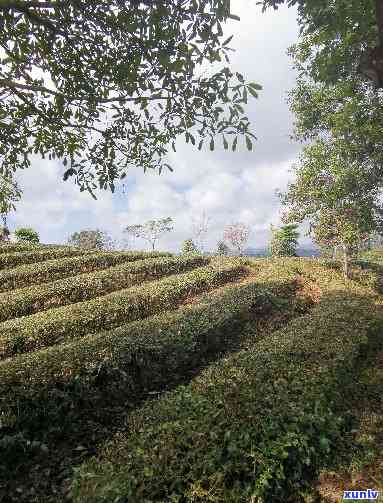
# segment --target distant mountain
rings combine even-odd
[[[264,257],[269,256],[269,253],[267,248],[254,248],[248,247],[250,248],[245,249],[243,253],[244,255],[249,256],[253,256]],[[297,252],[298,256],[306,257],[315,256],[319,256],[320,254],[319,250],[314,248],[309,248],[301,247],[303,248],[298,248]]]

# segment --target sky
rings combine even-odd
[[[241,141],[236,152],[226,151],[221,147],[212,152],[207,149],[200,151],[180,140],[177,144],[177,152],[169,155],[174,172],[144,174],[139,168],[131,171],[125,180],[125,190],[114,193],[99,191],[95,202],[88,193],[81,193],[71,178],[66,182],[62,181],[63,166],[56,162],[35,157],[29,169],[19,172],[17,179],[25,193],[15,212],[9,216],[10,229],[21,226],[30,226],[37,230],[43,243],[65,243],[72,233],[84,229],[100,229],[106,231],[120,243],[123,239],[123,229],[128,225],[143,223],[148,220],[172,216],[175,229],[160,240],[158,249],[174,252],[179,251],[183,240],[192,237],[192,222],[204,213],[209,217],[209,228],[205,248],[214,251],[226,225],[241,221],[250,227],[249,247],[260,248],[267,246],[270,236],[270,224],[280,224],[280,205],[275,193],[276,189],[284,190],[293,177],[290,171],[302,147],[291,140],[293,119],[286,102],[287,92],[294,86],[295,76],[291,60],[285,51],[297,40],[298,32],[295,10],[284,7],[275,12],[271,10],[264,14],[254,0],[237,0],[231,4],[233,12],[241,17],[240,21],[231,20],[224,29],[227,35],[235,34],[230,46],[237,51],[231,55],[231,70],[241,72],[248,81],[255,81],[263,86],[258,99],[249,101],[246,111],[258,139],[250,153]],[[144,241],[131,238],[127,244],[132,249],[148,249],[149,245]],[[299,243],[305,247],[311,242],[303,235]]]

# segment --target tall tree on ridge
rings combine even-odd
[[[16,203],[20,200],[22,195],[22,191],[18,184],[12,177],[0,175],[0,214],[3,224],[4,228],[7,228],[7,220],[8,214],[16,209]]]

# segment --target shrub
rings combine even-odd
[[[0,297],[0,322],[13,318],[24,316],[52,308],[86,300],[135,285],[148,280],[188,270],[207,263],[202,257],[165,258],[161,257],[148,260],[141,260],[117,265],[104,270],[82,274],[72,277],[58,280],[42,285],[41,284],[22,289],[18,289],[13,292],[8,292],[6,296]]]
[[[217,254],[222,256],[226,256],[229,255],[230,250],[228,246],[224,241],[220,240],[217,244]]]
[[[112,249],[113,245],[112,238],[104,231],[98,229],[94,230],[88,230],[73,233],[68,240],[68,244],[72,246],[76,246],[84,249],[107,250]]]
[[[242,264],[214,262],[211,266],[201,267],[189,272],[165,278],[108,294],[104,296],[79,303],[56,308],[29,316],[6,321],[0,324],[0,358],[6,358],[15,354],[34,350],[104,329],[113,327],[173,308],[189,296],[225,283],[245,273],[245,268]]]
[[[39,243],[39,234],[34,229],[30,228],[20,228],[16,229],[14,234],[17,239],[18,242],[25,242],[32,243],[36,244]]]
[[[198,250],[192,239],[188,239],[184,241],[183,242],[181,248],[181,254],[185,255],[186,254],[194,254],[198,253]]]

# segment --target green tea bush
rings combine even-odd
[[[36,424],[45,423],[48,428],[64,417],[70,422],[82,407],[95,410],[100,403],[105,407],[109,400],[123,400],[136,401],[148,390],[156,390],[184,376],[187,371],[197,366],[207,356],[221,351],[237,341],[246,322],[260,316],[254,306],[271,304],[275,313],[281,310],[279,293],[281,289],[290,291],[290,296],[294,294],[296,286],[293,282],[268,284],[269,289],[261,288],[255,283],[228,287],[220,291],[213,297],[194,304],[182,306],[175,311],[167,312],[92,335],[67,343],[8,359],[0,363],[0,395],[4,398],[0,403],[0,414],[4,427],[11,428],[17,434],[27,428],[35,434]]]
[[[342,391],[353,376],[354,364],[368,342],[374,310],[373,298],[361,287],[347,289],[335,271],[327,273],[323,266],[297,260],[295,264],[299,273],[310,275],[323,289],[321,301],[309,313],[292,321],[283,328],[264,338],[255,347],[234,354],[211,366],[187,386],[181,386],[157,400],[149,402],[129,417],[125,431],[106,444],[100,456],[87,461],[76,473],[72,494],[74,502],[108,502],[113,501],[146,502],[235,503],[255,501],[266,503],[299,502],[310,488],[319,470],[332,462],[335,454],[344,445],[344,432],[351,428],[347,410],[348,406]]]
[[[201,257],[165,258],[161,257],[149,260],[143,260],[117,265],[104,270],[83,274],[68,278],[58,280],[42,285],[33,286],[0,295],[0,322],[10,319],[28,315],[52,308],[86,300],[135,285],[147,280],[188,270],[201,265],[205,265],[210,261]]]
[[[23,252],[5,253],[0,254],[0,270],[2,269],[15,267],[22,264],[27,264],[36,263],[51,259],[82,255],[85,251],[73,248],[59,248],[53,248],[45,249],[35,248],[37,249]]]
[[[215,261],[211,265],[197,268],[192,271],[150,282],[76,304],[60,307],[32,315],[7,321],[0,324],[0,358],[3,359],[16,354],[30,351],[107,328],[111,328],[136,319],[140,319],[167,309],[172,309],[189,296],[197,294],[210,289],[239,277],[245,273],[244,266],[235,262]]]
[[[85,273],[103,269],[123,263],[146,259],[162,257],[170,257],[171,253],[147,252],[99,252],[87,255],[48,260],[37,263],[21,265],[11,269],[0,270],[0,292],[3,292],[36,284],[47,283],[56,280],[72,276],[76,274]]]
[[[53,249],[71,249],[74,248],[67,245],[53,244],[47,244],[37,243],[37,244],[21,242],[14,243],[10,241],[6,243],[0,243],[0,253],[10,253],[28,251],[44,250]]]

